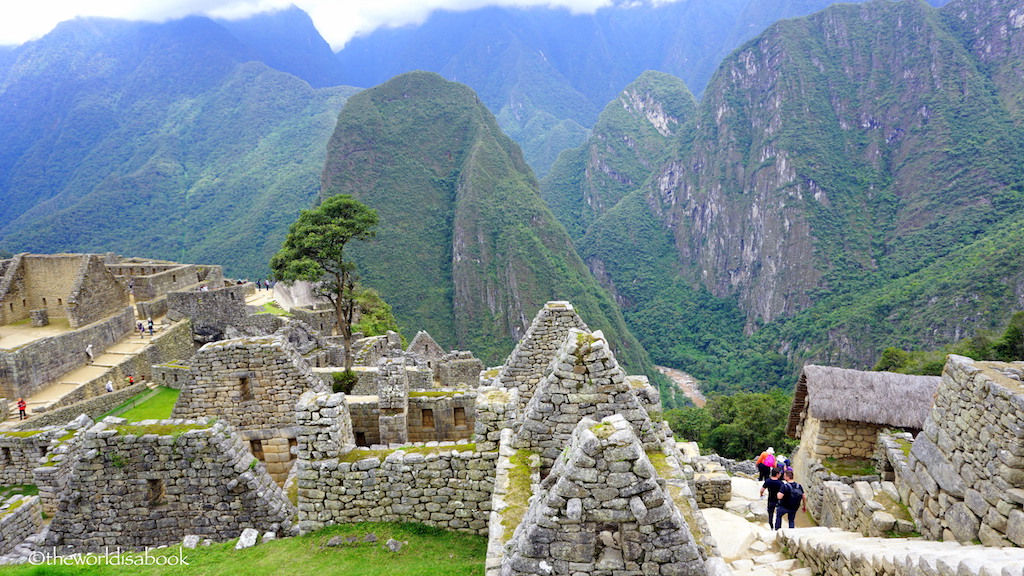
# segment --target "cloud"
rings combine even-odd
[[[77,17],[95,16],[160,22],[192,15],[201,15],[229,19],[243,18],[261,12],[286,8],[294,4],[307,12],[322,35],[336,49],[340,49],[352,36],[369,33],[378,28],[421,24],[436,10],[466,11],[489,6],[542,6],[566,8],[575,13],[589,13],[603,6],[614,4],[627,5],[632,2],[621,0],[147,0],[143,2],[128,0],[5,0],[0,7],[0,45],[19,44],[47,33],[59,22]],[[674,0],[652,0],[656,3]]]

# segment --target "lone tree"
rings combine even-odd
[[[374,237],[379,218],[377,213],[349,195],[336,195],[326,199],[318,207],[303,211],[291,226],[280,251],[271,258],[270,265],[275,279],[288,283],[303,280],[312,282],[314,294],[327,298],[335,308],[337,332],[343,337],[345,353],[345,371],[351,371],[351,331],[356,304],[355,281],[355,265],[345,259],[345,246],[351,240],[367,240]]]

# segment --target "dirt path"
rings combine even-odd
[[[671,379],[697,407],[703,407],[706,403],[706,399],[699,390],[697,380],[688,374],[682,371],[662,366],[656,366],[657,370]]]

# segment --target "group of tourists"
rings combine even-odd
[[[759,473],[759,481],[763,483],[759,493],[760,497],[764,498],[766,491],[768,496],[767,509],[769,527],[775,530],[781,529],[783,517],[788,515],[788,528],[795,528],[795,516],[801,505],[806,512],[806,497],[803,487],[794,480],[794,475],[790,460],[782,455],[775,456],[774,447],[768,447],[758,458],[756,462]]]

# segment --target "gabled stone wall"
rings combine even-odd
[[[175,406],[173,416],[183,418],[195,418],[206,416],[222,418],[240,429],[265,429],[286,428],[294,425],[294,404],[305,391],[327,391],[321,380],[313,374],[308,364],[288,342],[278,335],[261,337],[232,339],[204,345],[189,362],[194,383],[183,389]]]
[[[74,466],[45,542],[47,546],[72,547],[75,552],[100,551],[105,547],[131,549],[175,543],[190,533],[220,541],[238,537],[244,528],[287,534],[291,527],[294,509],[283,492],[272,480],[261,463],[251,455],[231,426],[222,420],[212,424],[207,421],[148,421],[127,425],[123,419],[108,418],[84,432],[80,456]]]

